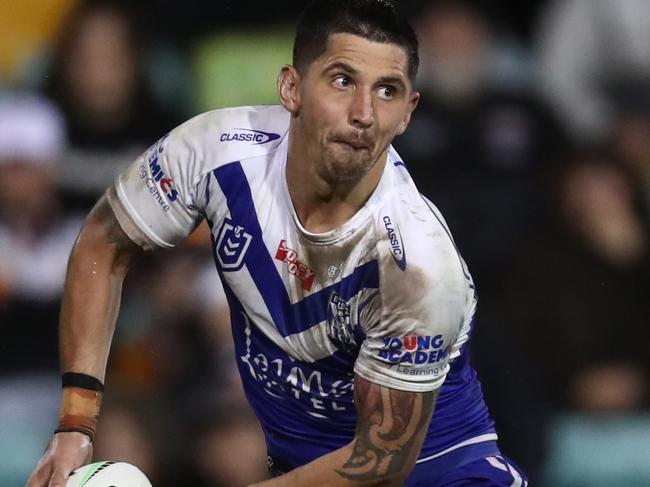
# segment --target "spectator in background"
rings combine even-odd
[[[608,87],[615,83],[637,79],[650,79],[650,3],[646,0],[554,0],[547,8],[541,19],[538,29],[538,42],[540,63],[539,78],[546,97],[560,116],[576,141],[583,144],[597,143],[607,136],[611,129],[614,114],[612,100],[608,94]]]
[[[548,458],[545,485],[561,487],[615,485],[623,487],[649,484],[650,476],[647,461],[649,423],[647,418],[638,422],[638,414],[649,405],[650,360],[646,351],[650,333],[647,327],[650,304],[647,298],[650,283],[647,223],[636,208],[634,186],[610,151],[599,149],[577,155],[556,173],[552,188],[554,211],[547,223],[520,249],[514,272],[503,280],[507,295],[501,314],[509,335],[529,366],[523,369],[529,382],[538,379],[539,396],[546,407],[527,411],[533,422],[544,427]],[[622,445],[638,445],[646,459],[639,463],[639,455],[632,454]],[[590,451],[595,440],[598,452]]]
[[[615,154],[628,174],[636,197],[636,205],[641,216],[645,222],[647,232],[650,227],[650,80],[644,82],[622,85],[616,92],[615,114],[611,134],[611,140]],[[646,236],[650,238],[650,234]]]
[[[242,403],[230,403],[221,413],[217,412],[209,422],[200,429],[198,441],[194,443],[192,454],[195,464],[193,470],[198,474],[193,486],[217,487],[224,487],[248,485],[261,481],[268,477],[265,460],[267,456],[263,434],[257,419],[249,407],[242,407]]]
[[[69,203],[88,209],[119,172],[147,147],[179,122],[156,99],[148,82],[146,70],[145,45],[142,33],[146,27],[138,24],[131,12],[117,3],[106,0],[87,0],[79,5],[64,25],[61,36],[53,54],[46,92],[63,110],[68,131],[69,149],[64,160],[64,175],[60,181]]]
[[[422,69],[418,83],[421,99],[407,132],[396,141],[397,150],[409,163],[409,169],[421,192],[435,203],[446,217],[458,245],[473,273],[480,296],[474,340],[473,360],[485,385],[485,397],[500,428],[500,440],[505,449],[518,452],[519,463],[533,476],[538,466],[542,429],[536,422],[541,404],[530,364],[518,351],[517,344],[503,327],[503,279],[513,265],[513,255],[541,221],[543,200],[539,190],[541,177],[555,159],[559,158],[565,150],[565,138],[557,122],[542,102],[526,86],[509,83],[502,76],[504,39],[507,35],[498,30],[501,21],[471,2],[436,0],[427,2],[415,21],[420,40]],[[510,353],[499,353],[506,348]]]
[[[162,260],[155,256],[148,256],[140,261],[127,284],[111,355],[109,371],[112,395],[103,404],[103,413],[98,426],[102,432],[94,447],[98,457],[125,461],[139,465],[157,487],[182,485],[214,487],[222,485],[242,485],[260,479],[258,470],[225,468],[232,459],[233,435],[248,448],[247,460],[257,454],[260,467],[264,466],[263,442],[250,447],[251,440],[258,440],[261,434],[258,424],[245,400],[240,379],[233,364],[235,360],[226,300],[216,273],[210,267],[211,254],[201,247],[184,245],[166,254]],[[193,445],[205,445],[214,456],[209,464],[205,451],[199,455]],[[176,438],[172,443],[165,438]],[[214,434],[215,428],[222,433]]]
[[[430,1],[416,22],[421,44],[422,74],[418,81],[418,87],[422,95],[418,109],[414,112],[409,130],[396,141],[398,152],[410,162],[409,169],[421,191],[435,203],[445,215],[460,247],[473,272],[484,299],[494,289],[498,290],[500,276],[519,240],[534,224],[539,205],[535,172],[560,154],[563,138],[557,125],[537,99],[525,92],[510,90],[508,84],[495,82],[497,34],[481,11],[469,2]]]
[[[0,179],[2,183],[0,194],[0,286],[3,290],[1,298],[0,321],[3,325],[3,337],[0,356],[0,369],[4,371],[20,369],[25,370],[41,367],[52,370],[56,369],[56,328],[57,312],[65,276],[67,259],[83,220],[81,216],[71,216],[64,213],[57,193],[56,180],[60,169],[59,162],[65,146],[65,133],[61,116],[54,106],[43,99],[34,96],[7,94],[0,97]]]
[[[632,364],[636,374],[646,378],[648,361],[646,347],[650,332],[647,328],[647,318],[650,308],[647,297],[648,285],[648,244],[645,224],[635,209],[633,189],[623,173],[606,153],[595,152],[579,156],[560,171],[556,186],[556,213],[547,226],[531,239],[530,244],[522,248],[519,263],[508,284],[511,299],[504,311],[512,332],[533,362],[541,365],[545,396],[553,399],[555,407],[568,407],[580,403],[584,409],[597,409],[585,393],[601,394],[600,388],[585,387],[585,381],[593,380],[592,371],[597,371],[608,365]],[[632,402],[638,408],[645,398],[639,397]]]
[[[5,93],[0,96],[0,180],[3,186],[0,195],[0,371],[0,450],[9,454],[9,461],[0,462],[0,477],[3,487],[22,487],[36,457],[42,449],[42,444],[51,434],[51,423],[58,410],[58,395],[55,391],[59,380],[57,369],[57,315],[66,269],[67,258],[81,226],[82,218],[68,215],[62,212],[55,185],[59,159],[64,149],[65,135],[62,119],[56,108],[43,99],[33,96]]]

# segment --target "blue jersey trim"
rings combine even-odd
[[[252,235],[250,246],[243,260],[260,293],[277,329],[284,337],[304,331],[326,319],[328,314],[328,304],[333,292],[338,293],[342,299],[348,300],[364,289],[369,288],[377,289],[379,285],[379,272],[377,259],[370,261],[358,267],[349,275],[337,282],[292,304],[283,281],[264,242],[262,233],[249,184],[240,162],[237,161],[215,169],[213,173],[225,196],[233,221],[242,226]]]
[[[228,207],[233,221],[245,228],[248,233],[252,235],[252,240],[244,261],[248,270],[266,305],[278,330],[285,336],[291,334],[291,328],[286,318],[292,316],[291,304],[283,282],[264,243],[250,187],[240,162],[237,161],[217,168],[213,172],[226,198]]]

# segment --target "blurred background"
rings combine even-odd
[[[495,7],[496,2],[423,0],[403,2],[420,37],[422,66],[417,85],[423,96],[409,129],[395,144],[420,188],[443,212],[478,285],[480,300],[471,353],[499,432],[501,449],[529,472],[533,485],[560,487],[650,486],[649,362],[650,324],[650,1],[638,0],[536,0]],[[290,62],[293,25],[303,2],[278,0],[272,3],[221,1],[3,0],[0,4],[0,452],[0,477],[4,487],[22,486],[46,444],[57,421],[60,384],[57,360],[57,317],[68,254],[86,213],[117,174],[160,136],[194,114],[222,106],[276,102],[275,80],[280,65]],[[232,352],[227,306],[213,264],[205,229],[201,228],[176,250],[146,257],[129,274],[106,381],[107,387],[95,450],[96,459],[126,460],[141,467],[157,487],[184,485],[220,487],[245,484],[265,477],[265,448],[259,425],[245,403]]]

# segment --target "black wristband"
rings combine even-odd
[[[92,376],[86,374],[71,372],[67,372],[62,375],[62,387],[75,387],[88,390],[102,392],[104,391],[104,385],[100,380]]]

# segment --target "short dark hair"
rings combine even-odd
[[[412,82],[415,79],[419,65],[418,42],[416,34],[393,0],[312,0],[303,11],[298,20],[293,51],[293,64],[299,71],[306,70],[311,63],[326,51],[330,35],[338,33],[352,34],[376,42],[396,44],[405,50],[408,58],[408,75]]]

